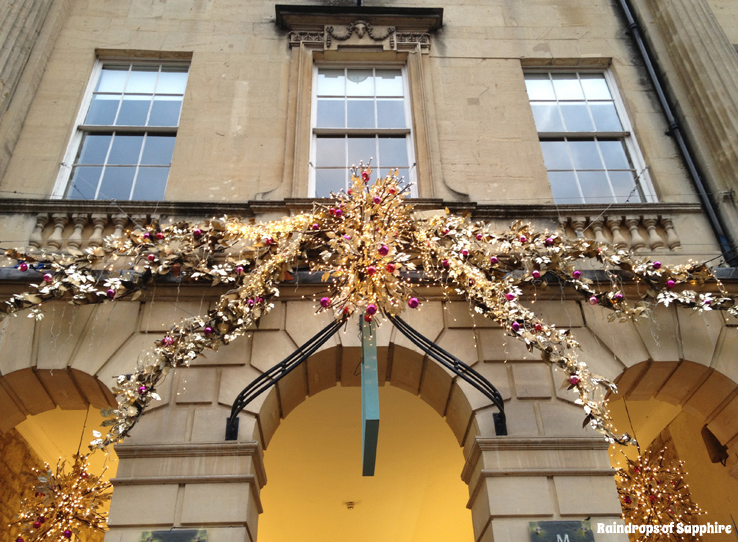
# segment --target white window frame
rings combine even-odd
[[[147,65],[166,67],[171,66],[188,67],[189,74],[190,61],[133,59],[124,57],[122,58],[97,58],[93,67],[78,112],[65,154],[51,195],[51,199],[64,199],[72,174],[77,157],[81,149],[81,145],[85,135],[91,133],[123,132],[160,133],[177,135],[179,127],[179,118],[176,126],[148,126],[144,127],[134,126],[114,125],[86,126],[84,122],[89,111],[95,89],[101,76],[104,64],[125,64]]]
[[[638,145],[617,84],[611,70],[590,68],[564,67],[554,69],[548,68],[525,68],[524,75],[533,74],[566,74],[570,73],[583,74],[602,74],[606,82],[623,130],[616,132],[590,131],[586,132],[575,131],[569,132],[538,132],[539,142],[543,140],[589,139],[593,141],[598,138],[617,139],[623,142],[630,161],[634,169],[634,179],[642,197],[640,201],[632,203],[652,203],[657,201],[656,193],[652,184],[646,163]],[[590,205],[594,202],[581,202],[573,204]]]
[[[360,63],[344,62],[339,63],[321,62],[313,63],[310,125],[311,129],[309,181],[308,188],[309,197],[314,198],[316,193],[316,156],[317,138],[321,135],[404,135],[406,140],[408,161],[408,172],[409,178],[405,179],[405,183],[410,185],[409,197],[418,197],[414,140],[412,108],[410,102],[411,98],[406,64],[394,62]],[[318,74],[319,68],[338,69],[370,69],[397,68],[401,69],[403,82],[403,105],[408,128],[316,128],[318,95],[317,90]],[[378,164],[372,163],[372,169],[376,172]]]

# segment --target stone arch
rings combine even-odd
[[[729,472],[732,477],[738,479],[738,385],[734,380],[715,368],[687,360],[662,362],[645,361],[630,367],[618,377],[619,394],[627,401],[641,401],[653,398],[681,408],[690,413],[704,420],[707,427],[728,450],[729,457],[728,462]],[[734,351],[725,354],[734,357]]]

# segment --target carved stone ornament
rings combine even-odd
[[[308,31],[292,31],[288,33],[290,47],[305,45],[314,48],[321,48],[325,50],[336,50],[341,46],[349,46],[356,47],[381,45],[384,50],[413,49],[419,46],[423,52],[428,52],[430,48],[430,34],[419,32],[398,32],[395,26],[375,26],[365,20],[358,20],[343,27],[336,27],[332,25],[325,26],[323,31],[312,30]]]

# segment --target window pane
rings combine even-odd
[[[113,125],[121,97],[120,95],[94,95],[89,110],[84,123],[92,125]]]
[[[636,185],[632,171],[610,171],[609,174],[615,196],[615,200],[620,203],[638,203],[643,201],[639,190],[635,190]]]
[[[549,172],[548,175],[554,199],[558,203],[583,203],[578,187],[575,176],[573,172]]]
[[[319,96],[345,96],[345,81],[344,70],[340,70],[320,69],[318,72],[318,81],[317,92]]]
[[[115,125],[141,126],[145,126],[151,101],[151,96],[125,96],[122,103],[118,117]]]
[[[317,108],[317,127],[332,128],[341,128],[345,127],[345,99],[318,99]]]
[[[104,92],[121,93],[123,92],[128,75],[128,66],[104,66],[101,72],[100,78],[95,92]]]
[[[106,199],[129,200],[131,196],[131,190],[136,170],[136,167],[107,167],[104,173],[98,194],[97,199]]]
[[[166,96],[155,96],[148,123],[149,126],[178,126],[179,117],[182,101],[182,97]]]
[[[337,167],[346,168],[347,164],[345,150],[345,137],[318,137],[316,140],[316,167]]]
[[[143,135],[115,135],[113,141],[108,160],[108,164],[137,164],[139,157],[143,140]]]
[[[604,171],[578,171],[577,173],[580,183],[581,188],[585,201],[591,203],[610,203],[614,201],[606,175]]]
[[[347,101],[347,128],[375,128],[374,107],[374,100],[370,99],[352,99]]]
[[[528,90],[529,99],[533,101],[538,100],[555,100],[555,96],[552,83],[549,78],[548,74],[530,74],[525,76],[526,89]]]
[[[84,138],[81,151],[79,156],[78,163],[87,164],[104,164],[112,136],[110,135],[105,135],[87,134]]]
[[[163,199],[164,195],[169,171],[169,167],[143,167],[139,169],[132,197],[133,200],[155,201]]]
[[[559,100],[584,100],[584,95],[582,89],[576,74],[553,74],[553,84],[556,95]]]
[[[562,114],[564,118],[564,123],[567,131],[579,132],[590,131],[594,131],[594,127],[585,103],[562,103],[561,108]]]
[[[134,66],[129,77],[125,92],[128,93],[132,93],[145,94],[143,93],[153,94],[157,79],[159,66]]]
[[[600,131],[621,131],[622,127],[614,105],[611,101],[606,103],[591,103],[590,106],[597,130]]]
[[[337,193],[346,188],[347,170],[339,169],[316,169],[316,197],[330,197],[330,192]]]
[[[66,197],[69,199],[95,199],[97,188],[102,171],[102,167],[95,166],[91,167],[79,166],[74,169]]]
[[[600,74],[581,74],[580,77],[585,96],[589,100],[608,100],[612,98],[608,88],[604,75]]]
[[[177,67],[171,66],[169,67],[162,67],[156,87],[156,94],[176,94],[183,95],[185,90],[186,84],[188,77],[188,67]]]
[[[618,140],[600,140],[599,144],[605,163],[606,169],[629,169],[631,167],[626,154],[623,142]]]
[[[401,138],[379,137],[379,163],[383,169],[390,167],[408,167],[407,139],[403,137]]]
[[[347,72],[346,95],[349,96],[374,96],[374,77],[371,69],[367,70],[349,69]]]
[[[376,96],[404,96],[402,74],[401,70],[384,70],[376,69]]]
[[[535,121],[536,127],[539,132],[563,132],[564,128],[557,105],[553,104],[548,104],[536,103],[531,105]]]
[[[143,165],[170,165],[171,163],[176,136],[170,136],[148,135],[144,147],[140,163]]]
[[[349,137],[347,142],[348,144],[348,164],[358,165],[361,160],[365,165],[372,159],[372,164],[376,165],[377,161],[376,138],[372,137]]]
[[[543,152],[544,162],[547,170],[571,170],[573,169],[566,141],[541,141],[541,147]]]
[[[405,113],[404,102],[402,99],[388,100],[384,99],[382,100],[377,100],[377,124],[379,128],[403,128],[407,127],[405,120]]]
[[[569,146],[573,160],[575,169],[604,169],[597,150],[596,143],[593,141],[568,141]]]

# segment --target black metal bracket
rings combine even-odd
[[[504,400],[499,392],[487,379],[474,369],[440,347],[432,341],[424,336],[398,317],[387,316],[397,329],[430,357],[449,369],[484,395],[498,408],[499,412],[494,414],[495,430],[498,436],[507,435],[506,417],[504,411]]]
[[[227,421],[225,439],[227,441],[237,440],[238,432],[238,415],[248,404],[265,391],[274,385],[306,360],[314,353],[332,336],[339,330],[345,320],[340,319],[331,323],[282,361],[263,373],[242,390],[233,403],[230,416]]]
[[[231,413],[227,421],[225,436],[226,441],[238,440],[238,416],[250,402],[267,390],[304,362],[334,335],[343,324],[345,319],[340,319],[331,323],[282,361],[260,375],[240,392],[232,406]],[[430,357],[449,369],[488,398],[500,412],[494,413],[495,429],[497,435],[507,435],[506,417],[504,411],[504,401],[498,390],[478,372],[425,337],[398,317],[387,316],[397,329]]]

